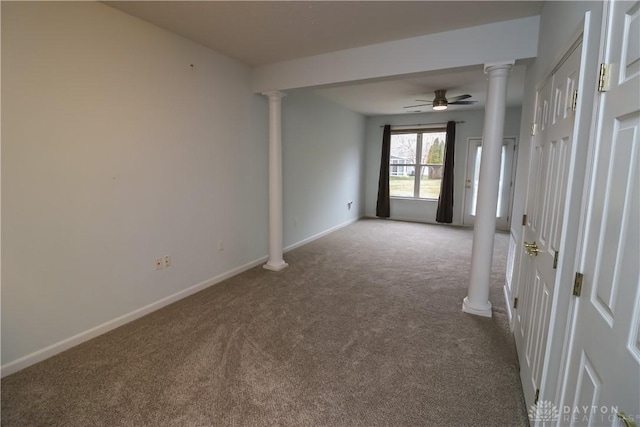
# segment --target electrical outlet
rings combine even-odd
[[[218,240],[218,251],[223,251],[224,249],[224,241],[222,240]]]
[[[164,267],[170,267],[171,265],[171,257],[169,255],[165,255],[163,259]]]
[[[156,270],[159,270],[163,268],[163,264],[164,264],[163,258],[158,258],[155,260],[155,264]]]

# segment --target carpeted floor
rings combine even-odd
[[[460,312],[469,274],[472,231],[448,227],[367,219],[360,221],[284,255],[290,267],[278,273],[255,268],[2,380],[2,426],[209,426],[379,426],[528,426],[512,336],[509,332],[502,294],[508,235],[497,234],[491,294],[495,317],[483,318]]]

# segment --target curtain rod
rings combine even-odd
[[[395,125],[391,125],[392,127],[407,126],[418,126],[437,125],[445,125],[449,122],[441,122],[437,123],[432,123],[412,124],[405,124]],[[459,124],[465,123],[465,121],[457,121],[454,123]],[[380,128],[384,128],[385,125],[381,125]]]

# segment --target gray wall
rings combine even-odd
[[[366,173],[365,212],[366,216],[375,217],[382,141],[382,126],[386,124],[397,125],[407,124],[444,122],[451,120],[466,122],[457,125],[456,130],[455,162],[454,171],[454,208],[453,225],[462,225],[464,189],[469,138],[482,137],[484,118],[484,110],[472,110],[470,111],[448,111],[444,113],[433,113],[381,116],[368,117],[366,132]],[[437,201],[427,200],[413,200],[391,199],[391,218],[395,219],[429,223],[435,223]],[[521,112],[520,108],[507,108],[505,120],[505,136],[518,136],[520,132],[520,120]]]
[[[310,237],[363,216],[363,183],[361,172],[364,168],[364,149],[365,117],[359,114],[305,91],[290,91],[283,101],[283,185],[284,197],[283,204],[284,236],[285,248]],[[346,204],[353,200],[350,210]]]

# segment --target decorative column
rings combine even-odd
[[[267,262],[263,267],[270,270],[279,271],[289,266],[283,259],[283,247],[282,176],[282,151],[281,128],[281,100],[286,94],[276,91],[262,93],[269,98],[269,258]]]
[[[485,72],[488,76],[488,92],[485,111],[483,138],[473,241],[470,278],[467,297],[463,301],[462,311],[468,313],[488,317],[492,317],[492,306],[489,300],[489,290],[496,223],[496,216],[501,163],[501,151],[503,139],[506,102],[506,94],[508,74],[514,63],[514,61],[491,64],[485,64]]]

